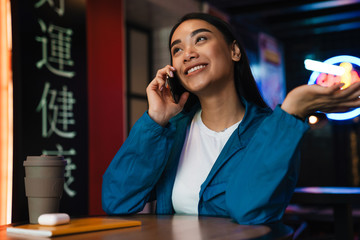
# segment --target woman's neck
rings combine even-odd
[[[204,124],[210,129],[214,131],[218,132],[222,131],[236,123],[240,121],[243,117],[245,113],[245,108],[240,101],[234,88],[226,92],[220,93],[215,96],[199,98],[201,104],[202,112],[201,117]]]

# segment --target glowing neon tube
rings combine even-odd
[[[345,73],[345,69],[342,67],[314,60],[307,59],[304,61],[305,67],[308,71],[309,70],[317,72],[325,73],[335,75],[341,76],[342,75]]]

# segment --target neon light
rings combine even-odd
[[[0,225],[8,224],[11,223],[12,193],[12,173],[13,169],[12,154],[13,148],[12,141],[13,137],[12,126],[13,119],[12,118],[12,81],[11,58],[11,40],[10,7],[10,0],[0,0]]]
[[[295,192],[301,192],[317,194],[323,194],[321,193],[330,194],[356,194],[360,193],[360,189],[359,188],[349,187],[299,187],[301,188],[296,188]]]
[[[343,67],[329,64],[318,61],[308,59],[304,61],[305,67],[308,70],[325,73],[342,76],[345,72],[345,70]]]
[[[343,64],[344,67],[347,68],[350,66],[344,63],[347,63],[354,64],[360,67],[360,58],[355,57],[353,56],[345,55],[341,55],[339,56],[333,57],[323,62],[323,63],[332,65],[337,64]],[[325,115],[330,119],[335,120],[346,120],[351,119],[359,115],[360,115],[360,108],[357,108],[353,110],[348,112],[342,113],[329,113]],[[356,72],[351,70],[347,69],[348,71],[343,74],[350,73],[354,72],[352,76],[346,76],[340,78],[333,77],[332,81],[335,82],[340,82],[344,81],[345,85],[343,88],[344,88],[350,85],[349,81],[349,77],[353,80],[350,82],[359,81],[360,81],[360,79]],[[308,85],[316,84],[319,77],[320,80],[324,75],[322,75],[326,73],[321,73],[317,71],[314,71],[311,75],[308,82]],[[331,75],[327,75],[330,76],[331,78]]]

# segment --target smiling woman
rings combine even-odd
[[[156,200],[156,214],[185,214],[229,217],[241,224],[260,224],[280,221],[294,191],[299,173],[299,147],[302,137],[309,127],[305,119],[308,114],[316,110],[337,111],[360,106],[360,82],[340,91],[342,85],[336,85],[325,88],[317,85],[306,85],[298,87],[289,93],[284,102],[273,110],[266,106],[259,93],[244,50],[227,23],[211,15],[199,13],[185,15],[170,32],[169,43],[171,63],[158,70],[157,74],[147,87],[148,109],[132,128],[129,136],[114,158],[103,176],[102,195],[103,209],[109,214],[129,214],[141,211],[148,201]]]
[[[8,0],[0,0],[0,225],[11,223],[11,213],[12,191],[12,117],[12,87],[11,54],[11,46],[10,1]]]
[[[236,87],[234,88],[239,96],[243,96],[247,99],[255,103],[260,106],[265,107],[267,106],[261,96],[251,71],[247,56],[244,48],[236,38],[230,26],[223,21],[219,21],[215,18],[209,15],[203,14],[193,14],[189,14],[183,17],[181,21],[176,25],[175,25],[170,34],[169,41],[169,48],[172,55],[176,57],[172,50],[180,51],[175,48],[173,48],[175,44],[180,42],[180,40],[173,40],[174,36],[174,32],[181,23],[187,20],[196,20],[201,21],[213,30],[213,32],[206,28],[194,30],[191,36],[193,37],[197,34],[203,32],[207,32],[210,34],[217,35],[217,40],[221,42],[225,42],[229,51],[236,50],[241,52],[234,52],[233,61],[228,65],[231,66],[234,64],[234,69],[229,71],[230,75],[234,71],[235,85]],[[174,80],[170,82],[171,89],[175,96],[179,96],[186,90],[177,77],[179,76],[175,74]],[[198,102],[197,96],[196,96],[190,92],[189,98],[184,108],[186,110],[190,109],[194,104]],[[206,37],[200,37],[200,39],[195,39],[195,41],[207,41]],[[221,70],[220,64],[215,66],[215,68]],[[216,58],[222,55],[216,55]],[[173,62],[173,57],[171,59]]]

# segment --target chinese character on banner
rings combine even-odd
[[[42,96],[40,101],[36,109],[37,113],[41,111],[42,115],[42,136],[48,138],[54,133],[63,138],[74,138],[77,132],[69,130],[69,125],[74,125],[75,121],[73,111],[73,106],[76,102],[73,96],[73,93],[67,90],[67,86],[63,86],[62,90],[58,90],[50,89],[50,83],[46,82],[44,88]]]
[[[74,77],[75,73],[76,72],[67,70],[64,68],[74,66],[74,62],[71,58],[71,43],[73,31],[69,28],[64,28],[51,24],[47,27],[45,23],[40,18],[38,21],[42,31],[45,35],[35,37],[36,41],[41,42],[42,44],[42,59],[36,63],[36,68],[40,69],[45,65],[49,71],[59,76],[70,78]]]
[[[57,5],[54,2],[54,0],[39,0],[39,1],[35,3],[34,7],[37,8],[39,8],[45,4],[48,3],[50,7],[54,9],[54,10],[59,16],[63,16],[65,11],[65,5],[64,1],[66,0],[59,0]]]
[[[72,171],[77,169],[76,165],[72,162],[72,160],[70,156],[75,156],[76,154],[76,150],[72,148],[66,151],[63,148],[60,144],[56,144],[56,146],[57,150],[43,150],[43,154],[46,155],[60,155],[64,156],[65,160],[67,161],[67,165],[65,167],[65,171],[64,178],[65,176],[64,190],[66,194],[70,197],[74,197],[77,193],[76,191],[71,189],[70,186],[75,180],[74,176],[72,175]]]

